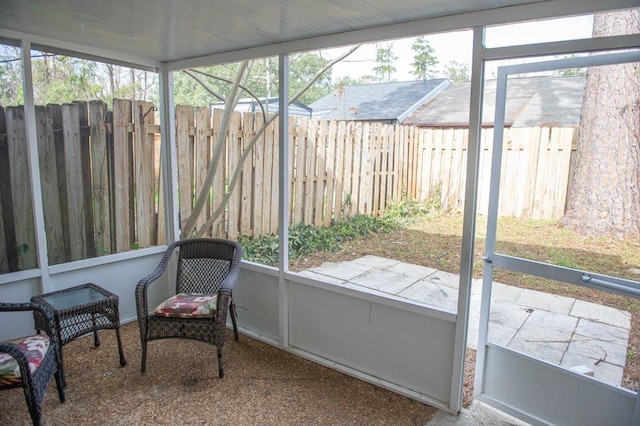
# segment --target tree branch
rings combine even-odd
[[[245,71],[249,65],[249,61],[243,61],[239,67],[228,97],[225,103],[225,107],[221,123],[221,127],[214,145],[214,154],[211,162],[209,165],[203,185],[190,215],[181,231],[183,239],[188,236],[189,230],[193,229],[196,221],[203,209],[209,195],[209,189],[212,184],[216,169],[223,151],[222,146],[226,137],[230,115],[234,111],[238,98],[238,89]]]
[[[241,173],[244,162],[252,150],[255,144],[265,130],[279,115],[279,111],[268,117],[257,131],[245,148],[232,177],[229,183],[227,192],[225,193],[222,201],[201,229],[197,231],[196,236],[200,237],[210,228],[217,225],[220,220],[237,182]],[[289,99],[289,104],[293,103],[297,99],[309,89],[318,78],[332,66],[354,52],[359,46],[359,45],[352,48],[347,52],[328,63],[319,70],[316,73],[308,83]],[[203,189],[207,187],[203,186]]]

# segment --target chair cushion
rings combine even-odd
[[[164,301],[155,309],[154,314],[158,316],[169,317],[192,318],[211,318],[215,316],[217,298],[216,294],[179,293],[178,293],[174,296]]]
[[[50,345],[50,338],[46,335],[34,335],[12,342],[19,346],[24,352],[28,360],[29,371],[33,374],[41,364]],[[8,354],[4,353],[0,353],[0,386],[16,384],[21,382],[21,374],[17,360]]]

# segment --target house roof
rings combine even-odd
[[[310,105],[313,111],[313,118],[345,120],[374,121],[401,121],[427,102],[447,87],[450,82],[446,79],[433,79],[414,81],[381,83],[351,86],[345,86],[327,95]]]
[[[275,97],[271,97],[266,100],[262,98],[258,101],[253,98],[244,98],[239,100],[234,111],[245,112],[261,112],[262,110],[259,105],[259,102],[264,107],[265,111],[271,114],[277,112],[279,108],[279,98]],[[290,115],[299,116],[311,117],[312,113],[312,109],[300,102],[294,102],[289,104],[288,110]],[[211,104],[214,108],[224,109],[225,102],[215,102]]]
[[[122,62],[154,67],[164,62],[169,63],[169,70],[274,55],[393,38],[471,28],[477,26],[589,13],[609,9],[637,7],[637,0],[609,0],[605,2],[574,0],[405,0],[401,1],[379,0],[237,0],[233,1],[211,0],[25,0],[2,0],[0,10],[0,39],[9,42],[25,38],[36,48],[52,46],[61,51],[84,53],[88,56],[108,58]]]
[[[507,98],[505,108],[505,125],[515,127],[544,126],[578,126],[585,80],[585,76],[562,77],[539,76],[531,77],[509,78],[507,85]],[[419,109],[402,123],[404,124],[426,127],[468,127],[470,95],[470,82],[454,82],[430,102]],[[496,80],[488,80],[485,84],[482,126],[493,126],[495,110]]]

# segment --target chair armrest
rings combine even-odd
[[[45,305],[32,302],[24,303],[6,303],[4,302],[0,304],[0,311],[5,312],[9,312],[28,311],[37,312],[45,318],[45,325],[46,329],[44,330],[50,339],[50,349],[52,349],[58,365],[61,365],[61,346],[58,335],[53,310],[49,307]],[[14,358],[18,363],[22,378],[26,382],[31,382],[32,378],[29,369],[28,360],[23,350],[16,344],[9,342],[2,342],[0,345],[0,351],[8,354]]]
[[[30,311],[37,312],[45,318],[45,324],[46,328],[44,330],[48,336],[52,339],[52,343],[59,344],[58,339],[58,335],[54,312],[49,306],[33,302],[21,303],[14,303],[0,302],[0,312],[7,312]]]
[[[231,262],[229,272],[221,284],[220,283],[219,291],[224,290],[228,290],[231,292],[234,286],[239,274],[241,261],[243,252],[243,249],[241,245],[233,241],[235,248],[235,252]]]
[[[165,272],[174,250],[180,242],[174,242],[173,244],[169,245],[165,253],[156,268],[149,274],[138,281],[135,291],[137,314],[139,319],[145,318],[148,313],[148,306],[147,289],[152,284]]]

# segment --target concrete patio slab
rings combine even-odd
[[[346,281],[343,279],[341,279],[309,270],[304,270],[299,273],[299,275],[327,283],[332,284],[344,284]]]
[[[451,288],[428,279],[418,281],[409,287],[399,292],[398,295],[405,298],[417,301],[449,311],[456,312],[457,310],[458,298],[457,289]]]
[[[371,269],[361,274],[356,276],[349,280],[351,283],[374,289],[383,291],[388,293],[397,294],[412,285],[417,281],[415,277],[400,274],[391,271],[380,269]]]
[[[573,339],[568,348],[566,356],[574,355],[582,357],[586,357],[591,360],[591,364],[596,365],[603,362],[624,367],[620,361],[625,360],[627,353],[627,347],[619,343],[619,341],[586,340]]]
[[[584,336],[588,338],[596,339],[606,341],[612,341],[624,339],[628,333],[628,329],[613,326],[596,321],[593,321],[588,319],[582,318],[576,328],[575,333],[581,336]]]
[[[369,271],[371,267],[363,265],[360,265],[354,262],[340,262],[338,263],[326,263],[316,268],[309,269],[311,270],[309,271],[322,275],[347,281],[352,279],[357,276]]]
[[[457,275],[441,271],[438,271],[430,276],[426,279],[436,284],[440,284],[451,288],[458,289],[459,285],[459,276]]]
[[[493,300],[510,302],[515,304],[516,302],[525,291],[525,289],[494,282],[492,283],[493,295]]]
[[[387,269],[392,267],[402,262],[392,259],[379,257],[375,256],[368,255],[354,260],[351,263],[355,265],[359,265],[363,266],[367,268],[382,269]]]
[[[570,313],[572,316],[585,318],[625,329],[629,329],[631,321],[631,315],[629,312],[581,300],[576,300]]]
[[[631,316],[629,312],[623,311],[568,297],[558,296],[532,290],[513,287],[495,281],[492,285],[488,340],[545,361],[570,369],[576,367],[593,371],[596,379],[617,386],[621,385],[626,357]],[[301,272],[302,275],[347,287],[393,295],[449,312],[457,312],[459,276],[430,268],[375,256],[366,256],[350,262],[329,263]],[[469,348],[476,349],[477,345],[482,285],[482,280],[473,280],[471,291],[471,300],[467,343]]]
[[[507,346],[512,342],[518,331],[518,328],[515,328],[500,324],[492,324],[488,331],[488,340],[492,342],[496,343],[500,345]],[[477,349],[477,338],[475,344],[475,346],[471,349]]]
[[[506,302],[503,300],[496,300],[491,304],[490,313],[490,321],[491,323],[505,326],[516,329],[520,329],[530,316],[531,314],[530,308],[525,307]]]
[[[424,279],[439,271],[435,269],[426,267],[419,265],[408,264],[399,262],[398,263],[389,267],[388,270],[394,272],[414,277],[420,279]]]
[[[565,351],[569,343],[547,342],[539,340],[535,341],[530,341],[521,337],[515,336],[508,346],[509,348],[547,362],[554,364],[559,365],[563,358]]]
[[[575,299],[550,294],[532,290],[525,289],[516,301],[517,304],[536,309],[541,309],[546,311],[569,315],[575,301]]]
[[[592,358],[574,353],[566,352],[560,365],[561,366],[570,369],[581,366],[584,366],[593,371],[593,378],[608,383],[616,383],[623,374],[624,369],[623,367],[611,364],[605,361],[598,362]]]

